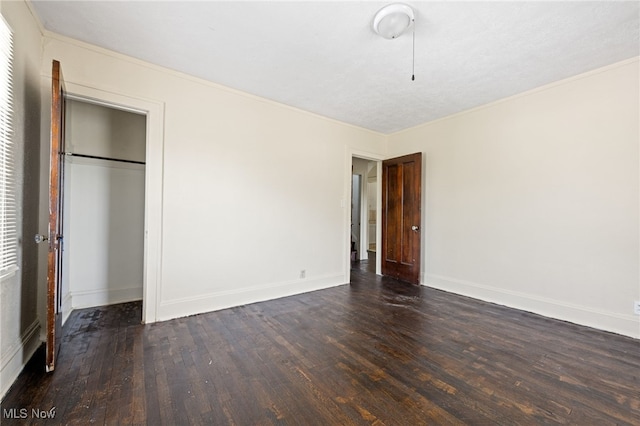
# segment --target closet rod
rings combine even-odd
[[[71,156],[87,158],[103,160],[112,161],[122,162],[126,163],[141,164],[143,165],[147,163],[142,161],[130,160],[113,158],[98,156],[83,154],[73,153],[69,152],[65,152],[64,155]]]

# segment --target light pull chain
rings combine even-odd
[[[412,55],[412,76],[411,80],[414,81],[415,81],[415,19],[413,19],[413,36]]]

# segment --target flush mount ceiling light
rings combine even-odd
[[[408,5],[401,3],[395,3],[386,6],[379,10],[374,17],[372,26],[374,31],[378,34],[387,39],[393,39],[397,38],[413,25],[412,63],[412,75],[411,80],[415,81],[415,18],[413,9]]]
[[[373,26],[373,30],[378,34],[387,39],[395,39],[404,33],[407,29],[411,27],[414,21],[414,11],[410,6],[400,3],[395,3],[386,6],[379,10],[374,17]]]

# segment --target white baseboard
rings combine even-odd
[[[72,298],[70,293],[69,293],[64,296],[62,303],[62,325],[64,325],[69,317],[73,309],[72,302]]]
[[[426,286],[518,309],[569,322],[640,339],[640,317],[613,313],[528,294],[501,289],[476,283],[438,275],[426,274],[422,282]]]
[[[4,398],[5,395],[24,367],[41,343],[39,330],[40,330],[39,320],[35,320],[25,331],[19,340],[15,341],[0,358],[0,399]]]
[[[342,285],[348,282],[343,274],[319,276],[286,282],[262,285],[239,289],[222,291],[199,296],[161,302],[158,311],[157,321],[162,321],[196,314],[219,310],[242,305],[264,301],[327,288]]]
[[[134,301],[142,299],[143,293],[141,285],[122,289],[112,289],[81,291],[74,291],[70,293],[71,297],[71,305],[73,309],[81,309],[90,307],[101,306]]]

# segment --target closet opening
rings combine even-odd
[[[62,319],[64,323],[72,310],[143,300],[145,237],[145,176],[147,115],[81,99],[67,98],[65,112],[64,199],[63,199],[65,239],[63,250],[63,272],[61,285]]]

